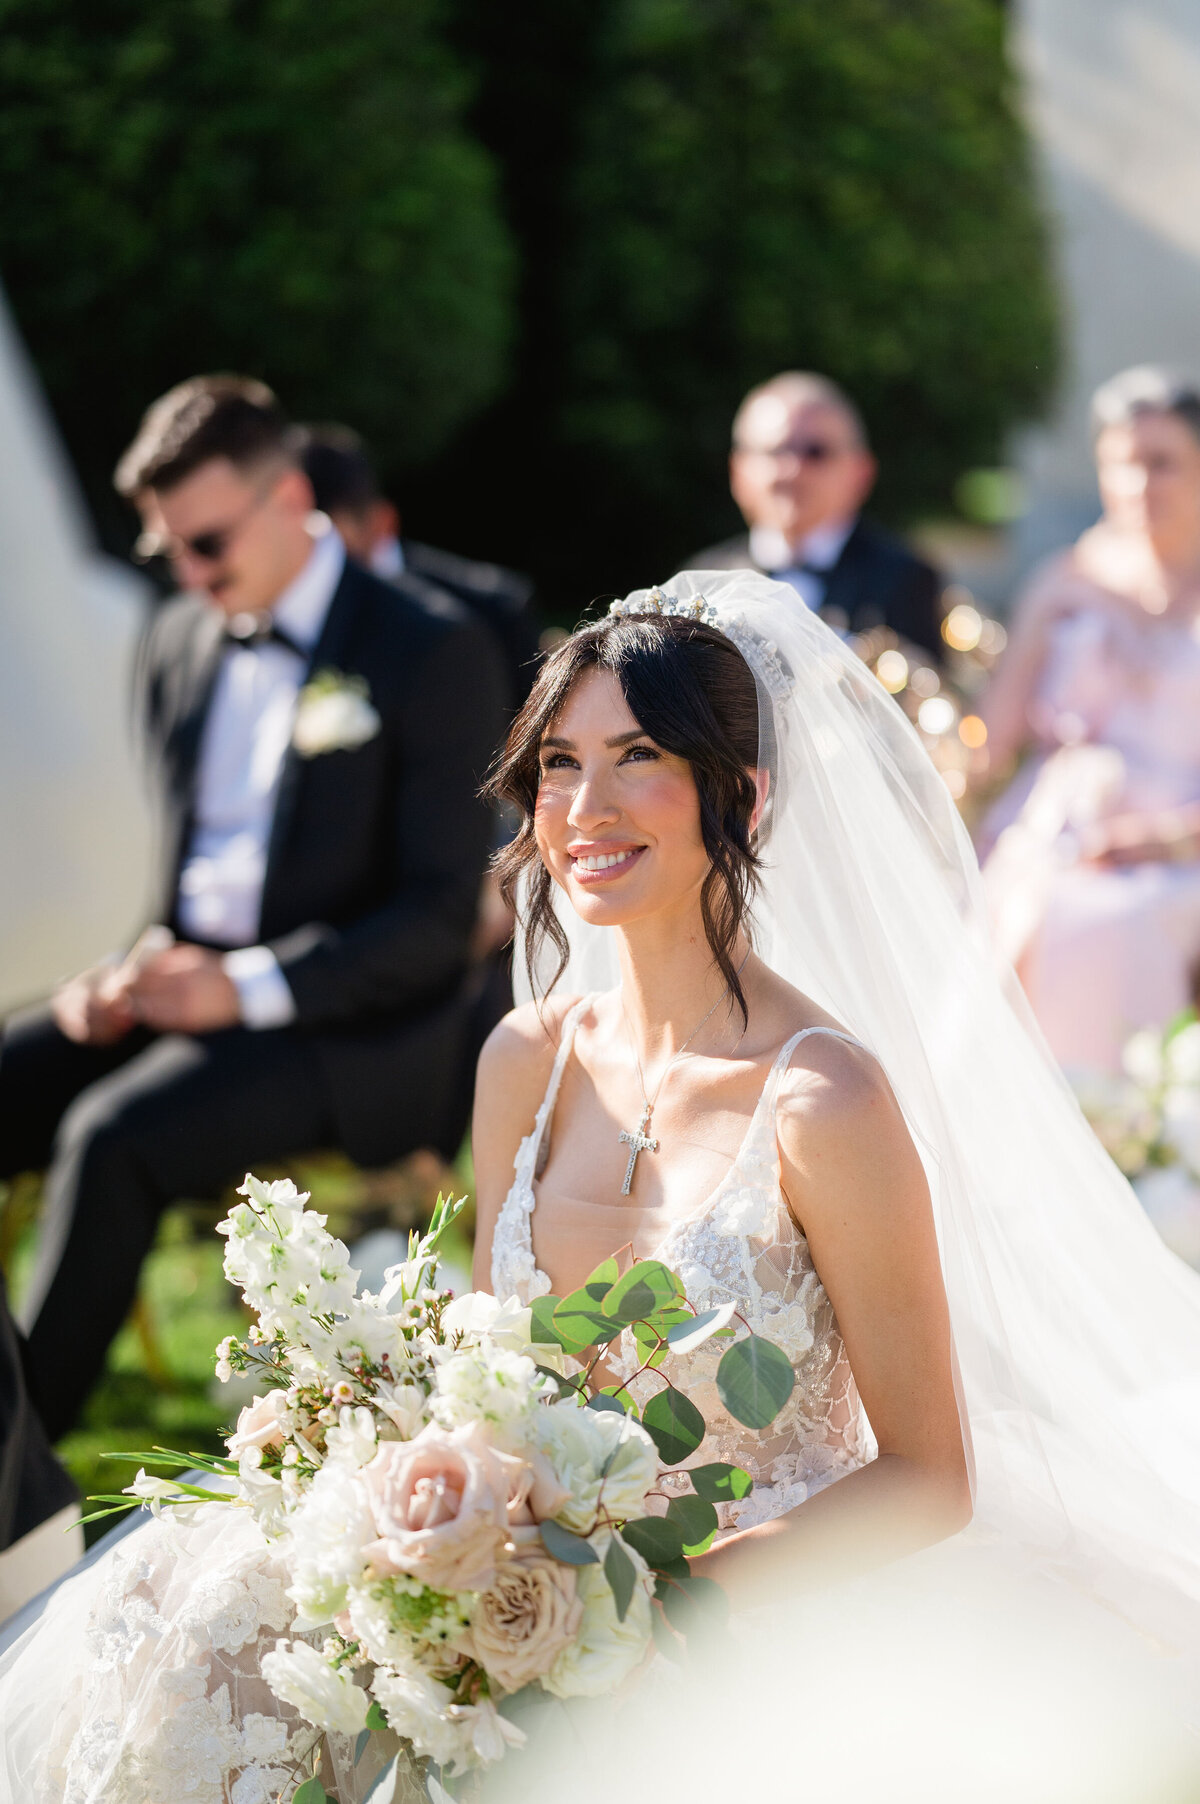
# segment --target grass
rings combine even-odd
[[[243,1400],[228,1394],[214,1377],[214,1347],[229,1333],[244,1331],[249,1319],[239,1296],[223,1276],[224,1239],[214,1232],[221,1208],[184,1205],[165,1212],[154,1247],[143,1268],[135,1310],[111,1346],[103,1375],[87,1401],[80,1423],[55,1448],[83,1496],[119,1491],[133,1478],[137,1464],[110,1457],[123,1451],[163,1446],[187,1453],[220,1453]],[[312,1206],[329,1215],[329,1229],[351,1242],[370,1226],[413,1226],[426,1219],[432,1202],[428,1167],[419,1175],[389,1174],[390,1186],[338,1159],[328,1159],[290,1172],[312,1195]],[[10,1295],[19,1299],[31,1263],[36,1237],[37,1188],[20,1179],[6,1200],[0,1186],[0,1205],[20,1214],[7,1263]],[[469,1268],[473,1208],[469,1205],[444,1252],[452,1263]],[[442,1187],[473,1199],[473,1173],[466,1145],[449,1173],[440,1173]],[[107,1531],[116,1517],[87,1525],[89,1543]]]

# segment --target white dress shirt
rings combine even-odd
[[[827,585],[822,574],[831,570],[838,560],[854,528],[855,520],[822,524],[793,547],[781,532],[769,527],[753,527],[750,532],[750,554],[757,566],[776,579],[790,584],[810,610],[818,611],[824,599]]]
[[[295,1016],[294,998],[271,950],[258,944],[263,886],[277,791],[294,724],[298,695],[306,674],[306,663],[285,645],[269,642],[253,647],[230,643],[223,656],[206,717],[197,767],[192,828],[181,870],[176,912],[183,933],[212,944],[233,948],[222,962],[238,991],[243,1023],[255,1029],[285,1025]],[[307,653],[317,644],[346,560],[339,535],[329,529],[317,537],[307,563],[270,610],[275,623]]]

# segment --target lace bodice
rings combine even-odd
[[[780,1515],[875,1455],[875,1445],[857,1392],[833,1308],[814,1267],[805,1238],[782,1197],[775,1119],[778,1090],[796,1047],[812,1033],[825,1033],[858,1045],[836,1029],[810,1028],[791,1036],[778,1053],[737,1156],[722,1181],[696,1210],[673,1223],[653,1253],[679,1274],[690,1299],[700,1310],[733,1300],[753,1331],[777,1343],[793,1364],[797,1383],[788,1404],[769,1430],[756,1434],[733,1420],[721,1406],[714,1381],[721,1343],[663,1363],[661,1374],[690,1395],[708,1422],[709,1434],[695,1459],[702,1464],[719,1458],[744,1467],[756,1482],[744,1503],[722,1507],[724,1529],[748,1526]],[[492,1248],[492,1288],[498,1297],[514,1295],[526,1303],[551,1291],[550,1279],[538,1268],[533,1245],[534,1182],[542,1143],[548,1130],[578,1021],[591,998],[586,997],[568,1012],[546,1094],[515,1161],[514,1179],[497,1220]],[[639,1403],[661,1385],[656,1376],[647,1373],[630,1387]],[[634,1370],[632,1345],[609,1360],[615,1370]]]

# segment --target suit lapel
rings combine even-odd
[[[179,686],[177,716],[167,733],[166,748],[167,780],[163,854],[164,906],[168,914],[174,906],[179,870],[193,815],[197,766],[204,727],[224,649],[223,621],[217,609],[205,606],[197,619]]]
[[[856,522],[837,559],[826,577],[825,591],[821,604],[822,613],[826,608],[837,608],[845,617],[848,625],[853,627],[856,613],[863,598],[861,591],[862,536],[861,522]]]
[[[268,918],[270,893],[286,844],[287,837],[303,785],[307,761],[289,743],[280,777],[268,845],[261,914],[264,921]],[[305,672],[304,683],[308,682],[316,672],[328,668],[339,668],[356,609],[357,576],[352,565],[347,561],[328,610],[324,625]]]

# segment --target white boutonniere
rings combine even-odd
[[[332,668],[325,668],[315,673],[300,691],[292,738],[293,746],[302,757],[312,757],[336,750],[357,748],[377,735],[381,727],[381,719],[370,699],[369,685],[362,677],[349,675]]]

